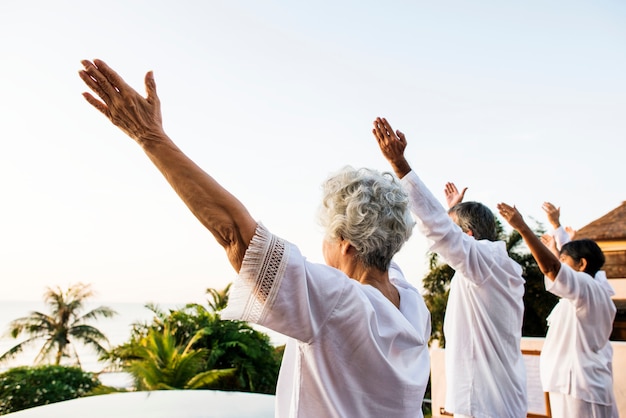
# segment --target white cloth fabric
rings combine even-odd
[[[609,340],[616,312],[616,308],[609,294],[603,285],[584,272],[576,272],[567,265],[563,263],[554,282],[545,277],[545,286],[547,290],[561,298],[548,317],[548,330],[540,358],[540,374],[544,391],[566,394],[586,402],[604,405],[611,405],[615,403],[613,390],[612,365],[613,350]]]
[[[570,236],[562,226],[559,226],[559,227],[549,232],[554,238],[557,249],[560,251],[563,245],[571,240]]]
[[[571,241],[571,237],[565,230],[561,225],[556,229],[549,232],[554,237],[557,248],[560,251],[565,244]],[[601,270],[595,274],[594,279],[608,292],[610,296],[615,296],[615,290],[609,282],[605,271]]]
[[[444,208],[420,180],[416,173],[412,171],[400,180],[411,198],[412,210],[417,220],[417,226],[432,244],[430,249],[440,255],[456,272],[452,279],[444,322],[446,377],[447,384],[445,409],[451,413],[469,415],[478,418],[526,418],[527,405],[526,372],[521,350],[521,332],[524,307],[523,303],[524,285],[521,267],[508,256],[504,242],[493,242],[486,240],[477,240],[463,232],[451,219]]]
[[[611,297],[615,295],[616,294],[614,289],[610,283],[609,284],[608,279],[605,271],[601,270],[595,274],[594,279],[598,282],[599,286],[603,288]]]
[[[396,264],[390,270],[390,279],[400,293],[400,310],[376,289],[353,280],[337,269],[308,262],[293,245],[270,233],[260,224],[245,256],[240,273],[231,290],[228,307],[222,312],[222,318],[251,321],[290,337],[285,350],[277,388],[276,417],[422,417],[422,404],[430,370],[430,359],[427,345],[430,334],[430,315],[420,293],[405,280]]]
[[[586,402],[561,393],[549,393],[551,413],[551,418],[570,418],[574,417],[595,418],[619,418],[619,414],[616,405],[602,405]]]

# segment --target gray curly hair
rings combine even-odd
[[[382,173],[368,168],[355,169],[347,166],[323,182],[323,198],[318,214],[320,224],[325,229],[326,239],[332,240],[342,238],[348,240],[356,250],[360,261],[367,267],[375,267],[383,271],[387,271],[393,257],[410,237],[415,223],[410,212],[408,196],[394,176],[387,172]]]

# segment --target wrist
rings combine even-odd
[[[392,160],[391,165],[394,171],[398,178],[402,178],[408,174],[411,170],[411,168],[409,164],[406,160],[407,159],[401,159],[403,160],[393,161]]]

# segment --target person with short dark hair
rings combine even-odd
[[[527,411],[526,371],[521,351],[521,333],[524,307],[523,303],[524,283],[521,266],[508,256],[505,243],[497,240],[495,216],[484,204],[476,202],[460,202],[462,197],[454,199],[450,182],[446,188],[446,201],[453,205],[448,213],[412,169],[403,154],[407,144],[403,132],[393,130],[385,118],[376,118],[373,133],[384,156],[391,165],[410,197],[412,212],[418,220],[418,227],[431,243],[430,250],[437,253],[456,271],[451,281],[448,301],[444,320],[446,381],[447,386],[445,409],[456,417],[525,418]]]
[[[561,298],[547,318],[549,327],[540,357],[540,376],[544,392],[549,392],[552,418],[592,417],[601,418],[617,418],[618,413],[613,390],[612,364],[613,350],[609,340],[617,308],[610,297],[615,293],[601,270],[606,258],[597,243],[589,239],[574,240],[561,245],[559,259],[532,231],[516,208],[505,203],[499,203],[498,208],[501,215],[523,238],[545,277],[545,289]]]

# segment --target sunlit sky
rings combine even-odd
[[[102,2],[5,0],[0,3],[0,192],[0,300],[39,300],[46,286],[67,286],[78,281],[92,284],[99,300],[166,303],[204,301],[206,287],[221,288],[236,277],[222,249],[186,208],[137,145],[82,99],[85,88],[77,73],[82,59],[102,58],[142,93],[145,72],[153,69],[162,103],[165,129],[187,154],[244,202],[254,216],[275,233],[297,244],[310,261],[321,262],[322,234],[315,217],[324,177],[346,164],[389,170],[370,131],[375,117],[383,116],[408,136],[407,158],[441,201],[446,180],[469,188],[465,199],[482,201],[494,210],[500,200],[517,206],[527,219],[546,220],[540,204],[548,200],[561,207],[563,223],[579,229],[626,201],[626,3],[620,0],[568,1],[315,1],[112,1]],[[427,268],[425,240],[416,232],[397,257],[408,279],[418,286]]]

